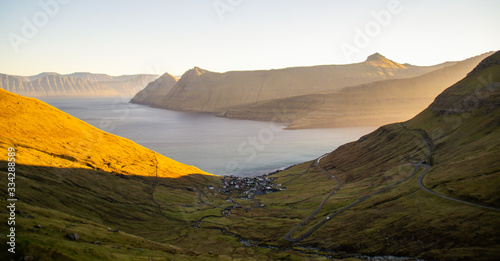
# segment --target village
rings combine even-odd
[[[241,191],[240,198],[253,198],[254,195],[271,193],[282,190],[286,190],[286,187],[282,187],[281,184],[274,184],[273,182],[274,178],[266,177],[269,175],[262,175],[264,176],[253,177],[255,178],[245,177],[225,176],[222,180],[221,178],[223,188],[225,193],[229,193],[233,190]]]
[[[209,186],[208,188],[212,190],[218,190],[218,192],[222,194],[231,195],[226,201],[235,205],[225,209],[222,213],[226,216],[231,213],[231,209],[236,208],[243,208],[240,204],[233,202],[233,199],[237,199],[252,200],[256,202],[256,207],[264,207],[264,205],[257,202],[254,198],[257,195],[272,193],[285,190],[288,188],[283,187],[281,183],[275,184],[274,182],[273,184],[274,178],[269,176],[275,173],[269,173],[261,176],[251,177],[240,177],[229,175],[230,176],[225,176],[221,179],[221,183],[222,187],[219,189]]]
[[[225,177],[221,179],[222,185],[222,193],[229,194],[234,191],[238,191],[241,192],[238,197],[242,199],[252,199],[256,195],[271,193],[287,189],[286,187],[282,187],[280,183],[276,184],[273,183],[274,178],[266,177],[270,174],[266,174],[266,175],[254,177],[253,178],[249,177],[223,176]],[[212,186],[209,186],[209,189],[216,189]]]

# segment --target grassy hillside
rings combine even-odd
[[[498,160],[500,153],[500,52],[486,59],[467,77],[442,93],[427,110],[418,115],[407,124],[411,128],[420,128],[426,130],[433,142],[434,166],[424,181],[426,185],[438,192],[452,197],[474,202],[500,207],[500,196],[499,192],[500,178],[500,164]]]
[[[0,150],[7,151],[7,147],[14,147],[17,152],[17,162],[21,164],[65,168],[78,168],[102,170],[119,174],[148,176],[171,177],[177,177],[190,174],[208,174],[194,167],[185,165],[170,159],[143,147],[129,140],[101,131],[96,128],[36,99],[26,98],[0,89],[0,128],[2,132],[2,138],[0,142]]]
[[[357,188],[361,188],[363,183],[377,185],[372,180],[377,177],[382,178],[385,173],[401,173],[409,162],[427,160],[430,147],[433,164],[423,181],[425,186],[443,195],[488,207],[497,207],[496,211],[453,201],[428,193],[417,186],[417,178],[420,173],[397,186],[367,200],[324,225],[321,232],[305,241],[328,249],[346,249],[371,253],[382,253],[407,254],[428,259],[447,260],[495,260],[500,254],[499,241],[500,213],[499,209],[500,166],[498,162],[500,155],[500,53],[496,53],[483,61],[464,79],[446,90],[424,111],[408,122],[386,126],[354,143],[343,146],[324,159],[323,167],[333,173],[337,173],[339,179],[344,181],[344,186],[358,183]],[[403,134],[407,139],[414,135],[414,142],[399,142],[393,149],[389,146]],[[405,145],[421,147],[420,152],[404,151]],[[429,141],[429,148],[424,143],[425,135]]]
[[[204,175],[191,175],[178,178],[165,178],[119,175],[99,170],[79,169],[69,169],[24,165],[17,165],[16,171],[17,207],[16,235],[17,243],[17,257],[33,256],[37,260],[150,260],[235,260],[327,260],[316,253],[311,254],[295,251],[287,247],[272,249],[265,247],[249,246],[240,242],[241,238],[223,231],[233,231],[232,227],[225,226],[205,228],[206,222],[201,223],[199,228],[194,228],[199,220],[207,216],[222,220],[226,219],[220,214],[223,209],[232,205],[225,201],[227,195],[208,189],[207,185],[220,186],[219,177]],[[5,249],[7,239],[4,233],[0,238],[0,257],[12,258]],[[0,179],[1,200],[6,201],[7,179]],[[67,233],[78,233],[81,239],[74,241],[66,237]],[[6,222],[2,222],[0,229],[6,232],[9,228]],[[2,211],[0,219],[7,219],[8,213]],[[250,222],[246,228],[253,230]],[[8,176],[3,170],[0,174]],[[269,233],[260,229],[260,233]],[[4,167],[7,162],[0,162]],[[245,237],[250,235],[239,235]]]

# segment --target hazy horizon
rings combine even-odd
[[[163,72],[154,73],[154,72],[149,73],[145,72],[143,73],[139,72],[135,73],[119,74],[112,74],[104,72],[92,71],[79,71],[69,72],[63,73],[55,71],[43,71],[33,74],[25,75],[15,74],[11,74],[14,76],[18,76],[25,77],[34,76],[46,73],[47,74],[56,73],[64,76],[68,76],[72,74],[84,73],[97,74],[103,74],[115,77],[130,75],[138,75],[142,74],[147,75],[156,75],[160,76],[165,73],[169,73],[171,75],[175,77],[179,77],[186,72],[193,68],[188,68],[187,70],[179,74],[173,74],[167,71]],[[234,71],[250,71],[273,70],[285,69],[287,68],[316,66],[329,65],[345,65],[358,63],[362,63],[364,61],[355,61],[357,62],[342,64],[322,64],[302,66],[300,65],[285,67],[278,68],[258,69],[237,70],[219,71],[207,70],[209,71],[219,73],[224,73]],[[396,61],[387,57],[385,58],[401,64],[409,64],[417,66],[431,66],[440,64],[448,62],[459,62],[462,60],[448,60],[440,62],[433,64],[419,65],[408,63]],[[487,53],[492,53],[499,50],[493,50],[479,53],[470,57],[465,58],[464,60]],[[200,69],[206,69],[205,67]],[[198,66],[192,66],[195,67],[200,67]],[[0,72],[1,73],[5,72]]]
[[[490,51],[498,50],[496,43],[500,42],[500,36],[493,34],[500,20],[495,12],[500,6],[499,1],[444,1],[440,2],[403,0],[367,1],[352,3],[333,1],[317,1],[313,4],[305,1],[233,1],[221,0],[180,2],[168,1],[105,1],[43,0],[39,2],[17,2],[0,1],[0,56],[4,62],[0,64],[0,72],[15,75],[35,75],[42,72],[54,72],[65,74],[76,72],[104,73],[110,75],[145,74],[161,74],[165,72],[178,76],[195,66],[215,72],[276,69],[288,67],[362,62],[371,54],[377,52],[396,62],[417,65],[431,65],[449,61],[461,60]]]

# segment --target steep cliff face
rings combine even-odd
[[[2,82],[1,87],[6,90],[15,93],[31,97],[75,96],[107,96],[117,94],[114,90],[101,86],[94,82],[82,79],[70,77],[62,77],[58,75],[50,75],[31,81],[24,81],[12,76],[2,74],[0,75]]]
[[[299,67],[262,71],[234,71],[223,73],[210,72],[196,67],[188,71],[184,74],[165,99],[160,102],[154,101],[149,101],[145,104],[168,109],[187,111],[217,112],[226,107],[239,106],[256,102],[302,95],[326,92],[334,92],[348,86],[352,86],[381,80],[414,77],[452,64],[448,64],[426,67],[399,64],[388,59],[379,54],[374,54],[362,63],[346,65],[330,65],[307,67]]]
[[[22,95],[32,97],[81,97],[104,96],[133,96],[139,91],[148,83],[156,78],[156,75],[128,75],[115,77],[104,74],[76,73],[66,75],[62,75],[55,73],[42,73],[34,76],[13,76],[4,74],[0,74],[0,88]]]
[[[114,77],[106,74],[95,74],[87,72],[76,72],[66,75],[66,76],[83,79],[96,82],[99,81],[110,81],[114,79]]]
[[[132,98],[131,102],[138,104],[161,104],[161,103],[172,89],[179,79],[167,73],[166,73],[154,81],[149,83],[144,89],[140,91]]]

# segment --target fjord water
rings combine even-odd
[[[179,112],[160,109],[129,103],[129,98],[116,98],[82,99],[67,98],[55,99],[46,98],[41,100],[102,130],[128,139],[168,157],[186,164],[193,165],[203,170],[214,174],[244,176],[253,176],[267,173],[296,164],[311,160],[348,142],[356,140],[363,135],[372,131],[377,127],[336,128],[330,129],[294,130],[283,130],[284,126],[277,123],[227,119],[216,117],[211,114]]]

